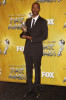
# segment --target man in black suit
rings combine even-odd
[[[24,51],[26,66],[26,70],[27,80],[26,80],[28,85],[28,89],[27,93],[29,94],[27,94],[23,97],[30,96],[33,92],[35,97],[36,96],[37,99],[40,95],[39,87],[41,80],[41,66],[40,68],[41,64],[41,59],[43,55],[43,48],[42,41],[47,39],[48,35],[48,31],[47,22],[46,20],[39,16],[40,7],[39,3],[35,2],[32,4],[32,8],[31,11],[32,9],[32,14],[33,14],[32,18],[28,18],[26,21],[27,30],[26,35],[23,27],[22,29],[23,31],[20,35],[21,38],[26,39],[26,41]],[[33,85],[32,80],[32,73],[33,65],[34,63],[35,73],[35,82]]]

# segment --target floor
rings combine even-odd
[[[39,99],[33,98],[28,98],[24,99],[23,97],[25,93],[27,85],[28,84],[20,83],[6,82],[0,82],[0,100],[66,100],[66,87],[55,86],[47,85],[42,85],[40,86],[41,90],[41,95]]]

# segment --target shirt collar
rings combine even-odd
[[[39,16],[38,14],[35,18],[32,18],[32,20],[35,19],[35,23],[36,22]]]

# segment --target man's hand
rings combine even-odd
[[[25,35],[23,35],[22,38],[26,39],[28,37]]]
[[[30,40],[32,40],[32,37],[24,35],[23,34],[22,38],[26,39],[26,38]]]
[[[27,35],[27,39],[32,40],[32,37],[28,36]]]

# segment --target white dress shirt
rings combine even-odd
[[[35,18],[32,17],[31,24],[31,28],[32,28],[33,18],[35,20],[34,24],[34,26],[39,16],[38,14]],[[32,40],[31,41],[32,43]]]
[[[32,27],[33,19],[35,20],[34,24],[34,26],[39,16],[38,14],[35,18],[33,18],[32,17],[31,24],[31,29]]]

